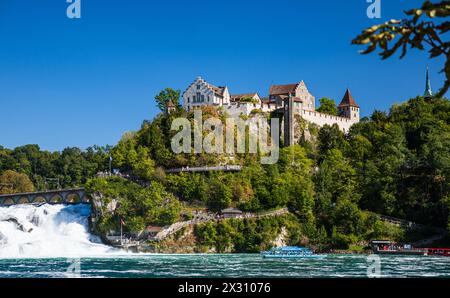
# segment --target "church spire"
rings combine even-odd
[[[432,92],[431,85],[429,77],[429,70],[427,66],[426,79],[426,85],[424,95],[424,97],[432,97],[433,93]]]

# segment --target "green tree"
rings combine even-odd
[[[0,194],[24,193],[29,192],[33,192],[35,188],[33,184],[26,174],[20,173],[11,170],[7,170],[0,175]]]
[[[324,97],[319,100],[320,104],[320,107],[316,109],[318,110],[316,111],[323,113],[337,116],[338,114],[338,110],[335,101],[332,99]]]
[[[171,102],[174,104],[177,109],[180,109],[180,90],[175,90],[171,88],[166,88],[157,95],[155,97],[155,101],[156,99],[157,106],[161,111],[165,112],[167,108],[167,105]]]
[[[344,134],[336,124],[331,125],[333,126],[325,125],[319,130],[318,137],[318,144],[319,158],[327,154],[327,151],[334,149],[338,149],[342,150],[346,145],[346,141],[344,137]]]
[[[232,200],[232,191],[230,186],[219,179],[213,179],[210,186],[209,191],[209,208],[214,211],[218,211],[229,206]]]
[[[408,47],[424,50],[427,48],[431,59],[442,55],[445,59],[445,65],[442,71],[446,73],[446,81],[436,97],[444,96],[450,86],[450,42],[446,41],[447,33],[450,29],[450,23],[447,18],[450,16],[450,6],[449,1],[441,1],[436,3],[426,0],[420,8],[412,9],[405,12],[408,17],[401,20],[391,20],[383,24],[375,25],[365,30],[351,42],[354,44],[363,45],[368,45],[367,49],[361,53],[365,54],[371,53],[378,47],[382,50],[380,56],[385,60],[401,49],[401,59],[407,54]]]

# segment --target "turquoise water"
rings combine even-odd
[[[69,259],[62,258],[54,259],[0,259],[0,278],[10,277],[19,278],[101,277],[114,278],[189,277],[312,277],[367,277],[368,268],[372,263],[368,260],[366,255],[329,255],[325,260],[277,259],[263,259],[257,254],[248,254],[206,255],[202,254],[194,255],[171,255],[147,254],[145,255],[129,255],[93,258]],[[442,257],[410,256],[380,256],[380,273],[382,277],[450,277],[450,258]]]

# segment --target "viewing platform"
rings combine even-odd
[[[234,172],[238,172],[242,170],[242,166],[238,165],[226,165],[224,166],[216,166],[196,167],[185,167],[172,169],[168,169],[167,168],[166,173],[172,173],[191,172],[209,172],[213,171]]]

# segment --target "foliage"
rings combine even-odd
[[[175,90],[171,88],[166,88],[157,95],[155,96],[155,100],[157,104],[157,107],[163,112],[167,111],[167,107],[170,102],[175,106],[175,108],[179,110],[181,108],[180,101],[180,95],[181,91],[179,90]]]
[[[65,188],[78,187],[84,185],[88,179],[94,177],[95,174],[101,171],[107,171],[109,167],[109,146],[103,147],[95,146],[82,150],[78,148],[67,148],[60,152],[51,152],[41,150],[38,145],[25,145],[11,150],[0,147],[0,174],[6,170],[10,170],[27,175],[34,185],[36,190],[53,189],[57,187],[57,183],[52,183],[47,178],[58,179],[61,188]]]
[[[0,175],[0,194],[24,193],[34,191],[34,186],[26,174],[20,173],[11,170],[7,170]]]
[[[274,246],[274,241],[281,231],[283,227],[287,229],[288,233],[287,245],[299,245],[297,232],[301,230],[301,225],[296,221],[295,217],[287,215],[280,217],[271,217],[256,219],[246,219],[242,220],[232,219],[222,221],[218,223],[211,223],[211,222],[200,224],[195,226],[194,232],[198,245],[205,248],[213,248],[218,252],[238,252],[255,253],[265,249],[269,249]]]
[[[101,198],[104,209],[114,199],[119,200],[119,208],[114,212],[105,211],[96,228],[103,234],[119,228],[120,218],[124,219],[127,232],[138,232],[148,225],[167,225],[180,219],[181,205],[185,204],[194,211],[195,207],[217,211],[232,206],[248,212],[258,212],[287,207],[291,214],[289,220],[280,222],[276,219],[244,220],[225,221],[220,224],[203,224],[195,229],[197,240],[204,246],[213,247],[218,251],[254,251],[273,245],[269,242],[279,234],[282,226],[288,227],[290,243],[294,245],[307,243],[320,249],[333,248],[346,248],[374,238],[405,239],[413,232],[403,231],[379,221],[376,217],[367,215],[366,211],[397,217],[423,224],[443,228],[450,226],[450,103],[447,99],[418,97],[392,107],[388,112],[377,111],[352,127],[348,134],[344,134],[337,125],[314,127],[311,140],[304,139],[300,144],[280,149],[279,163],[271,165],[261,165],[258,155],[245,153],[232,156],[187,153],[176,155],[170,149],[171,123],[174,117],[184,116],[193,122],[193,113],[180,110],[170,114],[161,114],[151,121],[145,121],[139,131],[125,134],[115,147],[93,147],[83,151],[77,148],[68,148],[60,152],[41,151],[37,145],[28,145],[11,150],[0,147],[0,176],[9,170],[29,176],[37,189],[45,188],[44,177],[60,178],[62,188],[85,185],[89,192]],[[226,164],[242,164],[242,172],[220,172],[167,174],[164,169],[178,167]],[[110,154],[112,158],[112,166],[141,184],[118,178],[93,178],[96,172],[108,170]],[[216,108],[208,107],[202,109],[204,119],[210,116],[224,117]]]
[[[121,218],[125,223],[124,229],[131,232],[139,232],[149,225],[157,225],[162,226],[171,224],[179,219],[181,210],[181,203],[170,193],[166,191],[163,185],[153,180],[149,187],[142,187],[132,182],[118,177],[112,178],[96,178],[88,181],[86,185],[87,192],[94,196],[98,196],[103,208],[102,212],[107,215],[102,218],[103,225],[102,229],[109,228],[106,230],[117,230],[120,224]],[[112,211],[107,209],[108,204],[113,200],[118,200],[118,206],[116,210]]]
[[[446,34],[450,28],[450,23],[447,18],[450,16],[450,5],[449,1],[441,1],[436,3],[426,0],[420,8],[412,9],[405,12],[408,17],[402,20],[391,20],[383,24],[375,25],[365,30],[351,42],[354,44],[363,45],[368,45],[367,49],[361,53],[365,54],[372,53],[378,46],[382,51],[380,54],[383,60],[389,58],[401,48],[401,59],[405,56],[409,47],[421,50],[425,50],[425,46],[429,47],[430,58],[434,58],[443,55],[446,59],[443,71],[446,75],[446,80],[442,88],[436,96],[444,96],[450,87],[450,42],[445,40]],[[442,21],[437,20],[442,17]],[[389,47],[391,41],[393,45]]]
[[[329,98],[324,97],[319,100],[320,104],[320,107],[318,108],[317,109],[318,112],[328,114],[337,116],[338,114],[338,109],[334,100]]]

